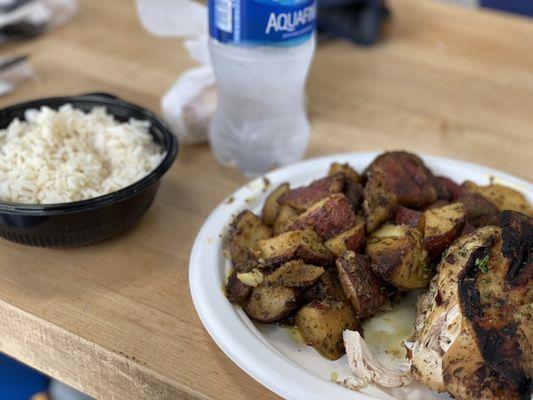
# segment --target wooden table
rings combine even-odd
[[[55,250],[24,247],[4,241],[0,241],[0,350],[95,397],[110,399],[259,399],[276,397],[245,374],[220,351],[203,328],[195,312],[189,295],[187,263],[194,236],[213,207],[246,180],[236,171],[219,167],[207,146],[182,147],[177,161],[165,179],[153,208],[134,231],[122,237],[93,246],[70,250]],[[365,50],[338,40],[320,45],[308,80],[309,105],[313,134],[307,157],[343,151],[399,148],[469,160],[506,171],[533,181],[533,20],[461,8],[426,0],[395,0],[390,3],[395,14],[383,43]],[[181,71],[193,65],[177,40],[152,37],[140,27],[132,0],[81,1],[81,11],[72,23],[33,42],[7,46],[6,51],[29,54],[39,76],[12,94],[0,99],[0,106],[36,97],[105,90],[157,111],[160,97]]]

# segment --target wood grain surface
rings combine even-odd
[[[0,350],[93,396],[104,399],[260,399],[276,397],[245,374],[220,351],[203,328],[193,308],[189,292],[187,264],[193,240],[204,219],[223,198],[246,181],[238,171],[218,166],[207,146],[181,147],[177,161],[165,178],[153,207],[136,229],[122,237],[93,246],[69,250],[28,248],[0,240]],[[319,44],[308,83],[308,103],[313,133],[307,157],[346,151],[381,149],[403,149],[467,160],[499,169],[533,181],[533,21],[512,16],[461,8],[426,0],[395,0],[390,2],[394,14],[381,45],[363,49],[339,40]],[[160,98],[180,73],[193,65],[178,40],[153,37],[141,29],[132,0],[96,1],[80,1],[80,12],[70,24],[31,42],[12,44],[2,47],[2,54],[28,54],[38,77],[22,85],[16,92],[0,99],[0,106],[36,97],[106,91],[158,111]]]

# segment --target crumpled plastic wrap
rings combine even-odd
[[[192,59],[198,62],[200,66],[184,72],[176,81],[162,98],[161,105],[164,117],[174,131],[181,143],[195,144],[206,142],[209,124],[216,108],[217,98],[216,82],[210,59],[207,45],[208,41],[207,6],[188,0],[137,0],[138,12],[143,26],[152,34],[162,36],[181,37],[185,39],[184,45]]]

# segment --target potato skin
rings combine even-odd
[[[461,194],[461,187],[456,183],[452,180],[450,178],[441,176],[437,176],[434,181],[434,185],[435,185],[439,200],[440,199],[455,202]]]
[[[485,226],[498,226],[500,222],[500,211],[496,205],[481,195],[481,194],[470,191],[467,185],[461,185],[461,193],[457,201],[463,203],[465,207],[467,222],[471,225],[477,228]]]
[[[424,247],[427,251],[430,258],[435,259],[439,258],[442,254],[453,242],[461,234],[466,222],[466,212],[463,203],[455,203],[445,206],[428,210],[424,212],[425,219],[424,238]]]
[[[348,251],[336,259],[337,271],[340,283],[346,296],[350,302],[358,318],[366,318],[371,316],[376,312],[386,299],[381,292],[379,279],[371,271],[368,258],[360,254],[356,254],[352,251]]]
[[[310,184],[310,185],[293,189],[283,194],[278,199],[279,204],[287,204],[302,212],[318,201],[332,194],[342,192],[345,182],[345,174],[341,172],[315,181]]]
[[[305,262],[310,264],[322,266],[331,265],[334,260],[333,254],[323,245],[319,236],[310,228],[305,230],[298,230],[286,232],[271,238],[258,241],[254,255],[259,261],[268,266],[275,266],[294,259],[301,259]]]
[[[228,278],[226,286],[226,294],[228,298],[231,303],[239,304],[243,304],[250,296],[252,292],[253,288],[247,285],[240,281],[237,277],[237,273],[235,270]]]
[[[532,209],[526,197],[521,193],[509,187],[497,184],[492,184],[485,186],[480,186],[467,180],[463,185],[469,192],[479,194],[492,203],[501,211],[508,210],[519,212],[532,217]]]
[[[231,224],[228,239],[230,256],[236,270],[240,271],[245,270],[252,260],[252,253],[256,246],[258,240],[272,237],[271,229],[263,223],[263,221],[249,210],[244,210],[235,217]]]
[[[290,287],[308,287],[317,281],[325,271],[324,268],[304,263],[302,260],[293,260],[283,264],[273,272],[267,276],[264,281],[265,285],[281,286]]]
[[[280,210],[281,206],[277,201],[279,197],[290,190],[290,187],[288,183],[283,183],[271,192],[265,201],[263,206],[262,213],[262,219],[264,223],[270,226],[274,225],[275,222]]]
[[[431,172],[420,158],[414,154],[402,151],[385,152],[377,157],[366,170],[371,175],[380,170],[384,175],[387,185],[397,198],[397,203],[408,207],[419,208],[437,201],[437,193],[434,186],[434,178]]]
[[[295,321],[298,328],[304,337],[308,344],[312,345],[321,355],[331,360],[335,360],[341,357],[345,352],[342,335],[343,331],[347,329],[354,330],[358,329],[359,325],[357,320],[350,306],[343,302],[330,300],[325,300],[321,301],[315,301],[301,308],[296,315]]]
[[[376,170],[369,175],[367,183],[364,190],[364,200],[362,205],[366,221],[366,228],[368,233],[372,232],[385,222],[394,217],[395,211],[397,204],[397,198],[388,185],[385,179],[385,175],[380,170]]]
[[[296,220],[289,226],[288,230],[293,230],[311,228],[323,239],[328,239],[333,237],[356,224],[356,218],[346,198],[343,194],[334,194],[314,204],[305,212],[296,218]]]
[[[425,217],[423,212],[416,210],[410,209],[401,205],[396,208],[395,219],[395,223],[399,225],[406,225],[417,229],[423,233],[425,225]]]
[[[275,322],[285,317],[298,308],[299,304],[300,293],[297,289],[280,286],[266,286],[262,285],[254,288],[247,302],[244,304],[243,309],[250,318],[262,322],[268,323]]]
[[[366,252],[370,258],[372,270],[386,281],[390,283],[400,290],[409,290],[419,288],[423,288],[427,286],[431,277],[428,269],[427,252],[423,247],[423,239],[421,233],[417,230],[413,228],[406,228],[404,236],[382,237],[373,237],[368,240],[366,248]]]
[[[344,231],[328,240],[324,243],[325,247],[333,253],[337,257],[339,256],[347,250],[358,251],[364,243],[365,237],[365,223],[364,218],[357,216],[354,226]]]

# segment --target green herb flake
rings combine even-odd
[[[480,269],[483,273],[487,273],[488,271],[488,262],[489,256],[488,254],[482,258],[476,258],[475,262],[475,266]]]

